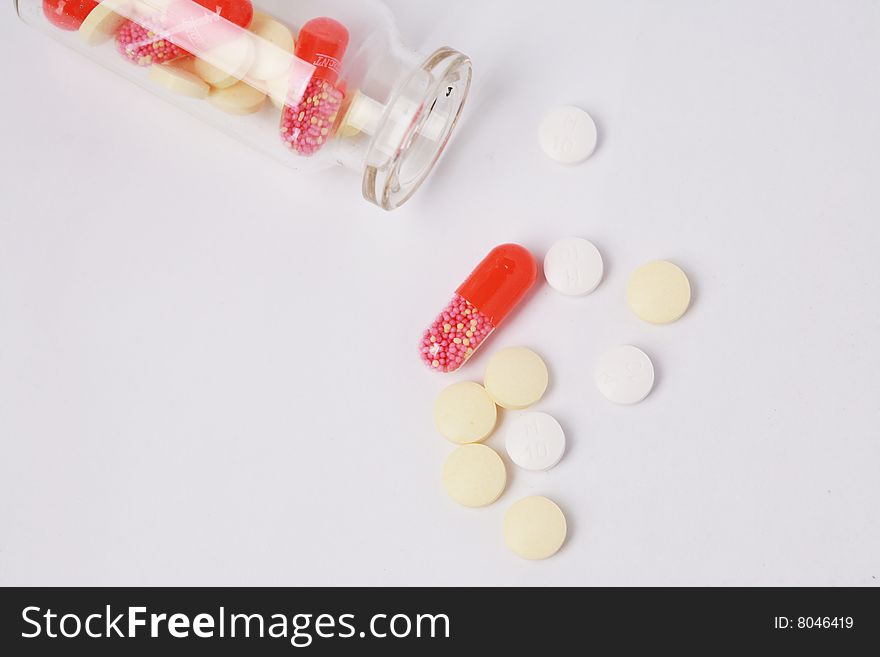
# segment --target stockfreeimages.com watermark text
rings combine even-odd
[[[316,639],[385,638],[450,638],[450,618],[444,614],[373,614],[361,630],[354,614],[259,614],[229,613],[223,606],[213,613],[183,614],[153,613],[143,606],[130,606],[120,612],[107,605],[104,610],[86,615],[59,612],[35,606],[27,606],[21,611],[25,628],[20,635],[25,639],[45,638],[69,639],[85,637],[93,639],[118,638],[136,639],[169,637],[175,639],[271,638],[288,640],[293,647],[309,647]]]

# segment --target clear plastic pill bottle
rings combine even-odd
[[[471,64],[467,56],[445,46],[423,55],[401,45],[390,10],[378,0],[12,0],[22,20],[228,134],[304,173],[340,165],[361,173],[363,197],[388,211],[406,202],[430,174],[456,126],[471,83]]]

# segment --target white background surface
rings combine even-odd
[[[359,177],[341,171],[301,178],[28,29],[4,7],[0,239],[0,584],[506,585],[763,584],[877,585],[880,580],[880,256],[880,5],[877,1],[499,2],[392,0],[405,41],[426,51],[446,42],[474,56],[477,86],[456,140],[433,179],[408,207],[388,216],[359,199]],[[452,448],[431,427],[432,400],[444,384],[480,378],[490,350],[521,343],[542,353],[551,367],[551,389],[538,408],[556,415],[568,432],[570,451],[548,474],[513,470],[508,492],[490,508],[475,511],[454,506],[440,487],[441,463]],[[444,377],[424,370],[414,350],[421,331],[476,262],[495,244],[518,240],[541,256],[556,238],[586,236],[603,249],[609,274],[595,294],[585,299],[564,299],[543,286],[460,374]],[[640,323],[625,306],[625,281],[635,266],[654,258],[671,258],[689,271],[697,293],[691,312],[676,325],[658,328]],[[500,525],[506,507],[527,494],[548,494],[564,508],[572,530],[563,551],[547,563],[523,563],[504,548]],[[638,408],[617,408],[600,398],[591,379],[594,363],[604,347],[633,342],[652,354],[659,376],[655,393]],[[591,111],[602,140],[594,159],[577,168],[562,168],[540,155],[534,134],[543,112],[566,102]]]

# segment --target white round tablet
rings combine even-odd
[[[542,149],[547,156],[556,161],[565,164],[575,164],[587,160],[594,152],[598,141],[597,129],[595,123],[590,115],[582,109],[572,106],[564,106],[548,113],[541,122],[539,129],[539,142]]]
[[[602,395],[612,402],[620,404],[635,404],[645,399],[652,390],[655,378],[653,365],[649,357],[641,350],[633,346],[626,345],[612,348],[602,355],[596,368],[596,383]]]
[[[504,540],[508,547],[521,558],[532,560],[546,559],[555,554],[564,544],[567,532],[567,523],[563,512],[553,501],[545,497],[535,496],[522,499],[513,504],[506,512],[503,523]]]
[[[506,485],[506,469],[500,456],[493,449],[481,444],[469,444],[458,447],[447,459],[444,465],[442,477],[444,486],[451,498],[463,506],[474,507],[485,506],[495,501],[502,493]]]
[[[484,388],[475,382],[466,381],[453,384],[442,391],[436,400],[433,413],[435,425],[440,433],[453,443],[464,444],[481,441],[491,434],[496,424],[497,416],[497,407]]]
[[[597,288],[603,278],[604,266],[601,254],[594,244],[584,239],[572,237],[558,241],[550,248],[545,257],[544,264],[544,271],[548,284],[555,290],[567,296],[581,296],[589,294]]]
[[[557,465],[564,455],[566,444],[564,432],[558,421],[548,414],[541,412],[526,412],[514,418],[506,434],[505,444],[509,456],[515,464],[527,470],[538,471],[546,471]]]

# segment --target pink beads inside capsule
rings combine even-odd
[[[185,55],[185,51],[162,36],[158,30],[127,20],[117,31],[115,37],[118,50],[128,59],[137,65],[146,66],[172,61]]]
[[[429,367],[441,372],[451,372],[460,368],[494,329],[489,319],[465,299],[456,294],[451,301],[423,335],[420,345],[420,353],[423,360]]]
[[[282,141],[297,154],[304,156],[314,155],[330,138],[332,129],[344,97],[343,93],[326,80],[314,77],[308,85],[301,101],[293,105],[285,105],[283,112],[280,129]]]

